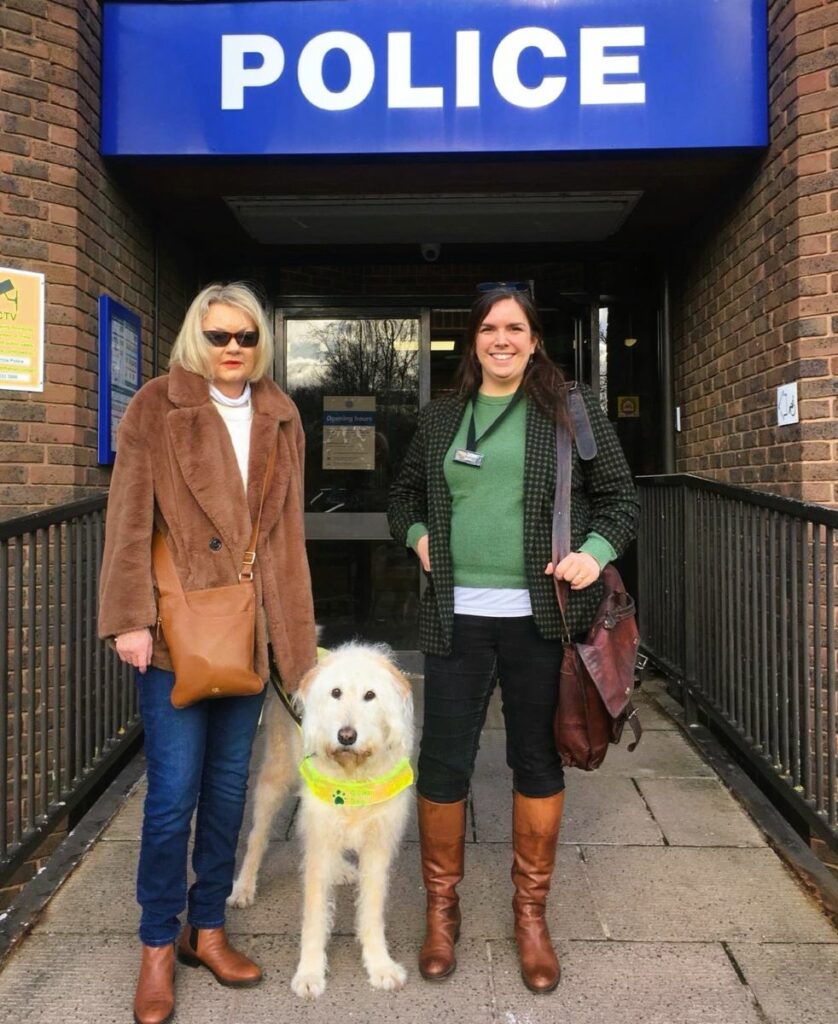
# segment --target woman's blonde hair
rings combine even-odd
[[[260,380],[272,367],[274,356],[274,344],[272,332],[260,301],[248,285],[242,282],[214,283],[206,287],[194,298],[187,311],[171,352],[169,366],[178,365],[211,380],[211,363],[209,357],[212,347],[203,335],[201,325],[212,304],[221,303],[240,309],[251,317],[259,333],[259,340],[256,347],[254,371],[250,378],[252,382]]]

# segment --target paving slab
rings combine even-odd
[[[37,933],[66,934],[85,934],[92,922],[97,932],[136,935],[139,918],[139,909],[135,897],[136,875],[140,845],[138,841],[123,840],[96,844],[47,906],[37,925]],[[28,947],[28,939],[23,948]]]
[[[338,1020],[372,1024],[426,1024],[430,1020],[456,1019],[464,1024],[492,1021],[490,970],[485,943],[462,941],[458,947],[458,988],[426,984],[417,974],[414,949],[392,945],[391,954],[409,969],[407,987],[396,993],[374,991],[368,984],[357,944],[352,939],[336,938],[329,945],[331,971],[326,991],[320,999],[309,1003],[294,996],[289,987],[299,954],[296,941],[272,936],[257,936],[248,941],[245,949],[265,966],[265,981],[255,989],[239,990],[219,986],[207,971],[178,967],[176,979],[177,1021],[183,1024],[254,1024],[292,1020],[296,1024],[333,1024]],[[35,934],[13,956],[0,977],[0,1003],[8,1020],[18,1024],[122,1024],[129,1019],[138,963],[138,948],[117,936],[87,934],[68,944],[62,936]],[[60,970],[60,992],[54,982]]]
[[[767,845],[765,840],[752,820],[722,783],[715,779],[639,779],[637,784],[653,815],[670,845],[719,847],[726,846],[751,847]]]
[[[783,866],[774,852],[767,848],[742,849],[726,848],[583,847],[594,903],[610,938],[631,941],[838,942],[838,932]]]
[[[472,844],[467,848],[465,879],[459,888],[463,915],[462,935],[471,939],[513,936],[511,866],[511,852],[508,844]],[[266,857],[256,901],[252,907],[230,910],[228,920],[230,933],[298,935],[302,900],[301,881],[293,844],[271,843]],[[552,896],[548,904],[548,922],[555,935],[576,938],[602,938],[605,934],[594,909],[582,862],[575,847],[562,847],[559,852]],[[421,881],[418,843],[405,843],[391,878],[387,918],[387,933],[393,940],[410,941],[417,950],[423,939],[425,896]],[[336,892],[334,934],[349,936],[354,935],[354,891],[352,886],[342,886]]]
[[[661,730],[645,732],[640,743],[633,753],[627,750],[631,732],[627,729],[620,744],[611,745],[604,762],[597,771],[599,775],[638,778],[661,777],[715,777],[713,770],[704,762],[699,754],[677,731]]]
[[[531,995],[521,981],[514,942],[490,942],[498,1020],[507,1024],[685,1024],[765,1024],[720,944],[689,944],[589,942],[561,942],[556,945],[563,972],[559,988],[549,996]]]
[[[758,947],[737,943],[730,946],[731,953],[738,964],[761,1007],[773,1024],[835,1024],[838,1019],[838,945],[792,944],[763,945]]]
[[[560,835],[560,844],[664,845],[663,835],[632,779],[569,770],[566,774],[566,800]],[[472,789],[477,840],[485,842],[509,842],[511,833],[512,803],[511,779],[504,784],[489,772],[482,770],[475,773]]]

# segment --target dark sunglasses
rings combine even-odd
[[[493,282],[483,282],[476,285],[476,291],[482,293],[498,290],[509,290],[519,292],[532,293],[532,283],[528,281],[495,281]]]
[[[229,343],[231,339],[235,339],[238,345],[244,348],[249,348],[254,347],[258,344],[259,338],[259,334],[258,330],[243,330],[236,333],[218,330],[202,331],[206,340],[215,347],[224,347]]]

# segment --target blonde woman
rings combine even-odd
[[[303,434],[298,413],[290,399],[266,375],[274,359],[271,331],[258,299],[246,286],[238,283],[205,287],[191,303],[172,351],[169,373],[146,384],[130,402],[119,429],[118,450],[108,502],[105,550],[100,583],[99,635],[113,638],[120,659],[136,667],[149,777],[137,879],[142,957],[134,1005],[136,1024],[162,1024],[173,1016],[175,957],[191,966],[206,966],[222,985],[244,987],[258,984],[263,973],[256,963],[230,946],[225,931],[225,901],[232,888],[235,853],[245,800],[249,759],[264,694],[208,700],[175,710],[169,698],[175,677],[164,637],[159,630],[151,548],[154,529],[164,535],[185,591],[235,584],[258,509],[267,460],[277,441],[276,464],[264,502],[255,569],[256,594],[265,614],[258,615],[253,665],[267,680],[269,640],[283,679],[291,689],[316,659],[313,607],[303,528]],[[187,850],[192,816],[196,809],[193,864],[196,879],[187,892]],[[181,932],[180,914],[186,909],[186,924]]]

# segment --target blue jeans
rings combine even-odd
[[[142,909],[139,936],[146,946],[164,946],[174,941],[179,931],[179,916],[187,904],[187,851],[192,815],[197,807],[192,863],[196,878],[188,893],[187,921],[197,928],[212,928],[224,925],[226,900],[232,889],[236,848],[245,805],[250,755],[265,694],[202,701],[180,710],[173,707],[169,698],[174,682],[174,673],[152,667],[137,676],[140,712],[144,723],[148,784],[143,823],[136,896]]]

